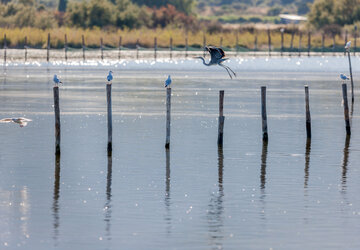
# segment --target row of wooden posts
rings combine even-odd
[[[55,151],[57,155],[60,154],[60,142],[61,134],[60,117],[59,94],[59,87],[55,85],[53,89],[54,97],[55,125]],[[108,138],[107,149],[108,155],[112,155],[112,113],[111,90],[112,84],[106,84],[107,108],[107,116]],[[263,141],[267,142],[269,138],[268,133],[267,119],[266,102],[266,86],[261,86],[261,108],[262,130],[262,137]],[[225,117],[223,112],[224,104],[224,90],[219,90],[219,107],[218,130],[218,136],[217,143],[221,148],[223,144],[224,126]],[[165,148],[170,149],[171,104],[171,88],[166,88],[166,131]],[[344,106],[344,113],[345,127],[347,136],[351,135],[347,91],[347,87],[346,83],[342,83],[342,90]],[[308,86],[305,84],[305,99],[306,121],[306,126],[307,138],[311,140],[311,118],[310,113],[309,90]]]
[[[283,56],[285,51],[284,42],[284,31],[285,30],[281,29],[281,40],[280,55]],[[271,56],[272,48],[271,33],[269,29],[267,33],[268,37],[268,55]],[[68,59],[68,54],[67,56],[68,48],[67,36],[65,33],[64,42],[64,57],[66,62]],[[311,32],[308,32],[307,47],[307,55],[310,56],[310,52],[312,47],[311,42]],[[82,55],[84,62],[86,59],[86,48],[84,35],[82,35]],[[7,58],[7,45],[6,34],[4,34],[4,42],[3,46],[4,52],[4,61],[6,64]],[[48,33],[47,44],[47,62],[51,61],[50,60],[50,33]],[[122,38],[120,35],[119,39],[118,50],[118,59],[121,60],[121,51],[123,47],[122,42]],[[298,55],[301,56],[302,48],[302,32],[299,33]],[[28,58],[27,36],[25,36],[24,49],[24,56],[26,62]],[[104,58],[104,49],[103,38],[100,38],[100,48],[101,60],[105,59]],[[170,38],[169,45],[169,53],[170,59],[172,59],[173,51],[173,40],[174,39]],[[157,36],[154,39],[154,59],[157,60],[157,53],[158,49],[157,42]],[[188,43],[188,39],[185,37],[185,56],[187,59],[189,48]],[[139,39],[137,39],[136,46],[136,58],[139,59],[139,53],[140,45]],[[356,55],[357,45],[357,37],[355,32],[354,37],[354,47],[353,54]],[[258,52],[258,46],[257,37],[255,34],[254,41],[254,46],[253,50]],[[325,34],[322,34],[322,54],[325,50]],[[292,33],[290,44],[290,50],[293,50],[294,37],[294,33]],[[239,42],[237,34],[236,37],[236,52],[240,51],[239,50]],[[335,52],[336,45],[335,42],[335,36],[333,36],[333,51]],[[205,35],[203,38],[203,46],[205,47],[207,43]],[[345,37],[345,45],[348,40],[348,33],[346,30]],[[222,47],[223,38],[220,36],[220,42],[219,46]],[[204,57],[206,52],[204,50]]]

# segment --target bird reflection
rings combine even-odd
[[[261,215],[262,219],[265,219],[265,200],[266,192],[265,194],[266,178],[266,170],[267,160],[268,146],[268,142],[267,140],[263,140],[262,148],[261,161],[260,180],[260,190],[261,194],[260,195],[260,201],[262,204],[262,210]]]
[[[349,154],[350,136],[347,136],[345,142],[343,153],[342,173],[342,191],[346,191],[347,172],[347,170]]]
[[[171,233],[171,222],[170,205],[171,205],[170,192],[170,153],[169,149],[166,149],[166,170],[165,189],[165,204],[166,212],[165,219],[167,226],[167,233]]]
[[[52,208],[54,220],[53,224],[54,230],[54,235],[55,245],[57,245],[57,239],[58,241],[60,222],[59,211],[60,205],[59,207],[60,189],[60,154],[56,154],[55,159],[55,172],[54,179],[55,177],[54,184],[53,204]]]
[[[110,153],[107,158],[108,162],[107,163],[107,175],[106,194],[106,200],[104,208],[105,214],[104,222],[105,221],[106,222],[106,226],[105,228],[107,240],[111,241],[111,219],[112,211],[111,207],[112,195],[111,189],[112,181],[112,156]]]
[[[306,142],[306,146],[305,159],[305,166],[304,173],[305,171],[304,184],[304,185],[305,190],[308,186],[309,172],[310,157],[311,147],[311,140],[309,137]]]
[[[211,244],[214,249],[222,249],[222,241],[224,238],[222,231],[223,223],[224,225],[223,219],[224,221],[223,214],[224,210],[223,203],[224,192],[223,187],[223,171],[224,167],[223,162],[224,157],[223,153],[223,149],[220,145],[218,148],[218,193],[212,193],[207,214],[209,226],[209,233]]]

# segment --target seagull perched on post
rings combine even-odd
[[[108,84],[112,84],[111,83],[113,79],[113,74],[112,76],[113,72],[111,71],[109,71],[109,73],[107,77],[108,83]]]
[[[342,73],[340,74],[340,78],[344,81],[349,80],[349,77]]]
[[[206,63],[204,58],[202,57],[194,57],[203,61],[203,64],[207,66],[218,65],[226,69],[226,70],[232,80],[232,77],[231,72],[236,78],[236,75],[234,71],[229,67],[225,65],[222,64],[222,63],[229,58],[225,58],[225,54],[224,49],[213,46],[207,46],[203,49],[206,50],[210,53],[211,57],[210,61],[207,63]]]
[[[169,88],[172,81],[170,75],[168,75],[168,77],[166,81],[165,82],[165,88]]]
[[[351,45],[351,41],[348,41],[345,46],[345,49],[348,51],[350,49]]]
[[[53,80],[55,84],[55,86],[59,86],[58,85],[60,82],[62,85],[62,83],[59,78],[58,78],[56,74],[55,74],[53,78]]]

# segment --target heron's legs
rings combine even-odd
[[[229,71],[225,65],[220,64],[218,65],[224,68],[225,68],[231,79],[232,79],[232,77]]]

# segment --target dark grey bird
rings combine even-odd
[[[229,67],[225,65],[221,64],[225,61],[229,59],[227,58],[225,58],[225,53],[222,48],[220,48],[213,46],[208,46],[203,49],[207,50],[210,53],[211,57],[210,61],[207,63],[206,63],[204,58],[202,57],[194,57],[194,58],[202,60],[204,65],[208,66],[217,65],[221,66],[221,67],[225,68],[231,79],[232,79],[232,77],[231,72],[236,78],[236,73]]]

